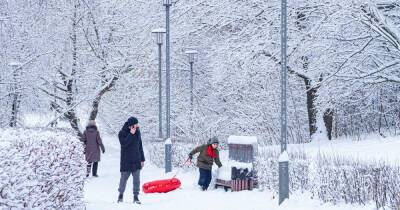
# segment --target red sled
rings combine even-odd
[[[180,187],[181,185],[181,184],[180,180],[176,178],[172,178],[172,179],[159,180],[146,183],[143,185],[142,189],[144,193],[166,193],[174,190]]]

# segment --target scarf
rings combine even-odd
[[[216,158],[217,156],[215,151],[210,144],[207,148],[207,155],[213,158]]]

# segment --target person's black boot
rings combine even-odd
[[[123,202],[123,195],[121,194],[119,194],[118,199],[118,203],[121,202]]]
[[[134,195],[134,203],[138,204],[142,204],[141,203],[138,198],[138,195]]]
[[[98,162],[94,162],[93,164],[92,175],[94,177],[98,177],[97,173],[98,167]]]

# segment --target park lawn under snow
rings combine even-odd
[[[180,189],[164,194],[141,194],[140,198],[143,204],[139,206],[132,203],[132,179],[129,180],[126,191],[124,195],[124,203],[116,203],[118,192],[117,190],[119,181],[119,154],[120,156],[118,141],[115,137],[105,137],[104,140],[106,147],[106,154],[102,156],[102,160],[99,165],[99,178],[88,178],[85,189],[85,199],[86,205],[89,210],[129,209],[133,208],[147,210],[167,209],[176,210],[200,210],[209,209],[232,210],[241,210],[246,209],[251,210],[272,209],[293,210],[328,210],[332,209],[343,210],[374,209],[374,205],[358,206],[343,204],[336,205],[323,203],[318,200],[310,199],[311,195],[307,193],[302,194],[298,192],[291,195],[290,199],[286,201],[279,207],[277,198],[274,198],[272,193],[266,191],[262,192],[258,190],[237,192],[226,192],[222,189],[211,189],[205,192],[199,190],[196,185],[198,177],[197,171],[193,170],[182,170],[177,177],[181,180],[182,184]],[[372,158],[382,158],[390,160],[396,160],[395,152],[400,146],[400,142],[393,138],[388,138],[384,140],[378,139],[361,142],[342,141],[319,143],[314,143],[303,145],[289,145],[289,149],[302,148],[313,153],[324,151],[332,153]],[[141,184],[149,181],[170,178],[174,175],[177,169],[171,173],[165,174],[162,168],[158,168],[147,161],[145,167],[142,171],[141,176]]]
[[[381,136],[369,136],[364,139],[360,141],[355,141],[348,139],[342,139],[330,141],[317,141],[306,144],[294,144],[288,145],[288,152],[293,151],[300,150],[304,150],[307,154],[315,156],[319,154],[336,155],[344,157],[348,157],[365,161],[370,162],[376,161],[377,162],[383,161],[391,165],[400,165],[400,157],[399,153],[400,145],[400,136],[382,138]]]

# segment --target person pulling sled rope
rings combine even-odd
[[[198,184],[201,188],[203,191],[207,190],[211,181],[211,174],[212,166],[214,162],[218,165],[219,168],[222,167],[222,164],[219,157],[218,145],[219,143],[218,138],[214,136],[210,139],[209,140],[207,144],[201,145],[192,150],[189,154],[189,159],[191,160],[192,159],[194,154],[199,153],[198,157],[197,158],[197,166],[199,169],[200,176],[199,177]]]

